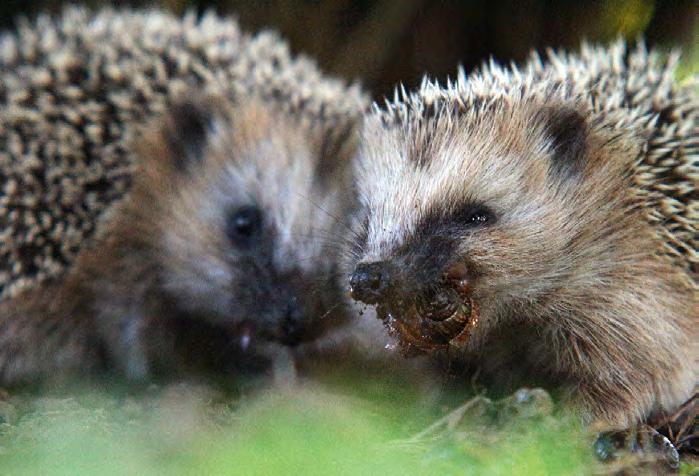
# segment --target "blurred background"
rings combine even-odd
[[[642,34],[649,44],[666,48],[681,46],[685,52],[681,75],[694,71],[699,63],[698,38],[699,1],[693,0],[616,0],[596,1],[562,0],[216,0],[178,0],[111,2],[87,0],[86,4],[95,7],[102,5],[158,6],[178,13],[191,9],[202,11],[208,9],[235,14],[247,29],[253,31],[268,27],[278,30],[288,39],[295,51],[302,51],[316,58],[324,70],[349,79],[358,78],[378,98],[391,94],[396,83],[401,82],[410,87],[418,84],[423,73],[441,79],[454,74],[459,63],[469,70],[491,57],[503,62],[524,61],[532,48],[561,47],[576,48],[582,39],[607,42],[621,35],[632,40]],[[58,10],[64,2],[57,0],[1,0],[0,5],[0,25],[9,27],[18,14],[33,15],[42,10]]]

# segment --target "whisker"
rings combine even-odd
[[[345,235],[329,230],[319,229],[315,230],[311,229],[309,233],[298,234],[294,235],[299,238],[313,240],[320,240],[322,244],[330,243],[335,244],[341,244],[344,246],[351,246],[355,243]]]
[[[336,304],[332,306],[322,315],[317,319],[321,320],[325,318],[332,312],[340,306],[340,303],[336,303]]]
[[[348,231],[355,236],[356,239],[361,239],[361,236],[339,217],[333,214],[315,202],[310,197],[303,194],[301,192],[295,191],[297,194],[306,200],[319,210],[326,214],[328,216],[332,218],[337,223],[343,226]]]

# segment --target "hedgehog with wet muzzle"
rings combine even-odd
[[[579,54],[550,54],[547,62],[535,57],[523,68],[506,69],[495,64],[443,86],[426,80],[416,93],[402,93],[366,118],[356,176],[363,210],[357,219],[358,237],[350,253],[355,259],[349,282],[353,298],[373,306],[407,353],[422,352],[442,354],[476,368],[502,386],[548,382],[565,387],[588,421],[599,420],[614,426],[633,424],[653,412],[670,411],[690,396],[697,381],[697,177],[698,149],[696,92],[673,81],[676,56],[665,60],[641,46],[631,52],[621,42],[607,49],[584,46]]]
[[[3,238],[0,242],[0,381],[5,385],[115,368],[131,379],[142,380],[161,373],[207,369],[226,370],[267,369],[283,350],[313,339],[344,319],[336,273],[334,242],[350,207],[350,160],[365,99],[360,89],[323,76],[309,59],[291,56],[286,44],[273,34],[247,35],[233,21],[210,13],[179,18],[159,11],[104,10],[94,13],[70,7],[57,17],[41,16],[34,22],[20,21],[17,29],[0,37],[0,213]]]

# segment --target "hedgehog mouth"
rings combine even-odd
[[[410,299],[394,298],[377,306],[377,315],[383,321],[391,335],[397,338],[402,352],[409,354],[415,351],[432,352],[437,350],[463,347],[468,341],[473,330],[478,325],[478,308],[471,295],[467,279],[455,279],[446,274],[434,284]]]

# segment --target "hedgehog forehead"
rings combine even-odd
[[[273,209],[295,204],[312,186],[313,174],[317,161],[305,139],[302,131],[283,124],[279,125],[256,122],[252,124],[236,124],[231,128],[226,129],[226,125],[212,128],[216,131],[210,136],[209,149],[209,156],[204,162],[210,161],[209,169],[203,173],[203,180],[208,182],[207,174],[216,184],[215,189],[233,201],[250,201],[262,207]],[[254,132],[243,130],[252,127]]]
[[[426,217],[433,217],[436,212],[447,217],[451,211],[468,204],[481,204],[503,213],[515,213],[527,203],[532,201],[546,179],[546,165],[537,159],[543,148],[541,138],[526,127],[525,115],[515,111],[508,112],[503,110],[480,116],[472,115],[461,120],[452,118],[437,117],[416,127],[412,124],[388,127],[376,117],[367,121],[359,157],[358,178],[360,198],[368,215],[366,252],[378,259],[388,255],[414,233]]]
[[[309,139],[311,134],[304,124],[294,124],[289,121],[266,124],[262,134],[258,128],[253,140],[249,135],[247,142],[239,140],[221,140],[218,146],[229,158],[224,161],[222,173],[217,171],[217,185],[207,199],[216,204],[219,213],[232,207],[254,205],[262,210],[265,222],[274,236],[274,262],[280,270],[295,263],[311,267],[314,263],[313,257],[319,253],[321,239],[334,224],[339,199],[336,189],[321,187],[314,178],[320,157]]]

